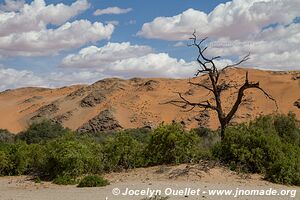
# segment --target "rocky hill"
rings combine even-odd
[[[206,126],[212,128],[218,128],[218,122],[215,113],[211,111],[200,112],[196,109],[190,112],[183,112],[181,109],[169,104],[164,103],[178,98],[176,92],[180,92],[192,101],[201,101],[212,98],[211,94],[201,88],[189,85],[187,79],[148,79],[136,78],[125,80],[114,78],[109,78],[94,83],[90,85],[77,85],[55,89],[43,88],[23,88],[5,91],[0,93],[0,128],[7,129],[12,132],[17,133],[25,129],[33,121],[48,118],[62,124],[66,127],[83,132],[93,131],[112,130],[127,128],[144,127],[154,127],[163,122],[177,121],[183,124],[188,128],[200,126]],[[281,72],[263,71],[251,69],[247,69],[249,72],[249,77],[250,81],[259,81],[262,87],[275,98],[278,104],[279,108],[277,112],[284,113],[293,111],[300,120],[300,72]],[[277,111],[274,103],[266,98],[260,91],[254,90],[249,90],[246,97],[247,101],[243,102],[232,123],[237,123],[250,120],[259,115],[272,113]],[[242,84],[245,76],[246,69],[237,68],[227,69],[222,76],[222,81],[228,81],[237,84]],[[224,107],[228,109],[235,99],[236,93],[235,89],[229,89],[223,93],[222,99],[224,103]],[[205,75],[194,79],[193,81],[205,82],[207,77]]]

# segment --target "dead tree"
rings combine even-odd
[[[185,111],[190,111],[197,107],[202,109],[204,109],[200,111],[209,110],[214,110],[217,114],[220,125],[220,130],[221,140],[223,140],[225,135],[225,130],[234,116],[243,100],[244,95],[246,90],[251,89],[256,89],[262,91],[265,96],[269,99],[275,102],[277,108],[276,100],[263,89],[260,86],[259,82],[249,82],[248,76],[248,72],[246,72],[245,79],[243,84],[238,86],[230,83],[222,82],[220,80],[220,76],[224,73],[226,69],[233,67],[238,66],[243,63],[249,59],[250,54],[247,55],[235,64],[229,65],[219,71],[214,61],[220,58],[220,56],[209,58],[204,55],[204,52],[207,50],[208,46],[202,47],[207,38],[198,41],[195,31],[192,38],[189,39],[193,42],[189,46],[195,47],[197,49],[198,53],[197,61],[200,67],[196,72],[195,77],[200,75],[207,74],[208,76],[208,80],[206,83],[196,82],[189,81],[189,84],[203,88],[213,95],[213,103],[208,100],[197,102],[193,102],[187,99],[182,93],[178,93],[180,100],[174,100],[166,102],[185,109]],[[233,105],[226,114],[222,105],[221,95],[223,91],[230,89],[231,88],[235,88],[237,91],[237,96],[233,104]]]

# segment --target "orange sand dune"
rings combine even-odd
[[[170,122],[174,120],[185,124],[187,128],[197,127],[200,124],[212,128],[218,128],[218,122],[215,113],[211,111],[199,116],[199,110],[194,110],[190,112],[182,112],[182,109],[176,107],[168,104],[163,104],[164,102],[178,98],[175,92],[181,92],[189,99],[196,102],[211,98],[210,94],[204,89],[190,86],[187,79],[146,79],[136,78],[128,80],[117,79],[113,78],[99,81],[91,85],[80,85],[60,88],[56,89],[38,88],[23,88],[5,91],[0,94],[0,128],[7,129],[12,132],[17,133],[25,129],[33,121],[37,119],[48,118],[55,120],[61,123],[66,127],[76,130],[93,118],[91,127],[94,127],[97,123],[106,123],[111,117],[94,118],[104,110],[109,110],[113,118],[122,128],[130,128],[148,126],[154,127],[163,122]],[[259,81],[262,88],[263,88],[276,99],[280,110],[276,112],[285,113],[293,111],[300,120],[300,109],[293,104],[300,98],[300,85],[299,72],[280,72],[264,71],[252,69],[247,69],[249,72],[249,77],[250,81]],[[276,111],[276,107],[274,103],[266,98],[260,91],[254,90],[248,90],[246,98],[249,101],[242,104],[235,117],[233,122],[239,122],[248,121],[262,114],[269,114]],[[232,81],[236,84],[242,84],[245,74],[246,69],[237,68],[227,69],[223,75],[221,80]],[[224,108],[228,109],[235,99],[236,92],[232,89],[224,92],[222,97],[224,104]],[[206,76],[200,76],[192,81],[205,81]],[[97,127],[102,127],[102,124]]]

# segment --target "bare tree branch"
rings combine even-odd
[[[196,31],[194,31],[190,39],[192,43],[187,46],[196,47],[198,52],[197,61],[200,67],[195,74],[196,77],[202,74],[207,74],[209,85],[201,82],[196,83],[189,80],[189,85],[197,86],[203,88],[209,92],[213,94],[213,100],[216,105],[212,105],[209,100],[198,102],[192,102],[186,98],[180,93],[177,93],[180,99],[166,102],[165,104],[171,104],[183,108],[187,112],[192,110],[197,107],[205,110],[209,109],[213,110],[217,112],[218,117],[221,127],[221,137],[223,140],[225,132],[225,128],[226,128],[237,111],[243,100],[244,95],[246,90],[251,89],[257,89],[263,92],[264,95],[269,99],[275,102],[277,110],[278,106],[276,100],[263,89],[260,87],[259,82],[253,83],[249,82],[248,72],[246,72],[244,83],[241,85],[234,84],[226,82],[226,80],[219,83],[220,75],[224,73],[227,68],[231,68],[240,65],[250,59],[250,53],[248,54],[239,61],[231,65],[227,65],[226,67],[219,71],[216,66],[214,61],[221,58],[220,56],[209,58],[204,55],[204,53],[208,48],[207,46],[203,48],[202,45],[206,42],[207,38],[202,39],[198,41],[196,34]],[[233,105],[227,115],[223,109],[221,97],[221,93],[232,88],[237,89],[237,96],[235,100]]]

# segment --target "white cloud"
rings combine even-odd
[[[119,21],[115,20],[111,20],[113,21],[105,21],[105,23],[115,25],[113,26],[118,26],[119,25]]]
[[[185,46],[186,48],[188,43],[181,41],[177,42],[172,46],[177,47],[184,47]]]
[[[24,7],[25,1],[26,0],[4,0],[4,4],[2,5],[0,5],[0,10],[7,11],[17,11]]]
[[[296,24],[291,24],[287,26],[282,26],[284,25],[269,28],[264,30],[257,34],[253,35],[246,40],[237,40],[221,39],[214,41],[210,48],[207,52],[210,55],[223,55],[227,56],[234,55],[244,55],[250,52],[251,54],[251,59],[244,65],[268,69],[292,70],[296,69],[300,69],[300,58],[299,54],[300,38],[300,23]]]
[[[7,89],[15,88],[19,87],[34,86],[46,86],[43,79],[37,76],[35,76],[33,72],[25,70],[20,70],[20,71],[10,68],[4,68],[0,66],[0,91]]]
[[[8,68],[0,65],[0,92],[7,89],[12,89],[22,87],[60,87],[68,85],[77,84],[83,84],[85,83],[90,84],[100,79],[104,78],[100,72],[92,71],[78,71],[69,73],[67,72],[55,72],[45,75],[38,75],[31,71],[25,70],[17,70],[13,68]]]
[[[219,4],[212,12],[207,14],[197,10],[189,9],[178,15],[170,17],[157,17],[152,22],[144,24],[138,35],[148,38],[152,38],[170,40],[187,40],[195,29],[201,37],[209,36],[210,37],[227,37],[231,39],[236,39],[247,38],[250,34],[259,32],[262,28],[271,24],[272,23],[286,24],[291,22],[295,17],[299,16],[299,8],[300,10],[299,2],[295,0],[233,0],[232,2],[228,2],[224,4]]]
[[[66,67],[89,68],[93,67],[94,68],[105,67],[110,66],[116,61],[125,59],[137,56],[137,57],[145,55],[153,51],[151,47],[145,46],[131,45],[128,41],[123,43],[109,43],[104,46],[99,48],[95,46],[91,46],[81,49],[78,54],[72,54],[65,57],[62,62],[62,66]]]
[[[132,45],[127,42],[125,43],[110,43],[100,48],[93,46],[88,47],[81,50],[76,54],[69,55],[64,58],[61,65],[64,67],[73,68],[90,68],[95,69],[107,76],[134,77],[134,76],[151,77],[188,77],[193,75],[196,69],[197,64],[187,62],[182,59],[171,58],[167,53],[154,53],[151,47],[146,46]]]
[[[35,0],[30,4],[26,4],[17,11],[12,11],[0,12],[0,54],[5,56],[16,55],[28,56],[47,55],[57,53],[60,51],[79,47],[88,43],[104,39],[109,39],[115,27],[111,24],[105,25],[99,22],[92,23],[86,20],[78,20],[71,22],[66,22],[85,10],[90,6],[87,0],[78,0],[70,5],[60,4],[53,5],[55,4],[46,5],[45,0]],[[53,29],[46,29],[49,24],[55,25],[60,27]]]
[[[132,11],[132,8],[127,8],[125,9],[117,7],[107,7],[109,8],[101,9],[97,9],[94,13],[95,16],[98,16],[108,14],[124,14],[129,12]]]
[[[212,12],[207,14],[197,10],[189,9],[178,15],[171,17],[161,17],[155,18],[152,22],[144,24],[141,31],[137,34],[147,38],[152,38],[177,41],[186,40],[190,37],[192,32],[195,30],[198,38],[203,38],[207,36],[211,39],[207,53],[211,56],[242,56],[251,52],[251,59],[244,65],[258,68],[288,70],[300,69],[299,57],[300,35],[300,23],[295,23],[294,19],[300,16],[300,5],[299,1],[293,0],[234,0],[223,4],[219,4]],[[178,42],[175,46],[182,44]]]

